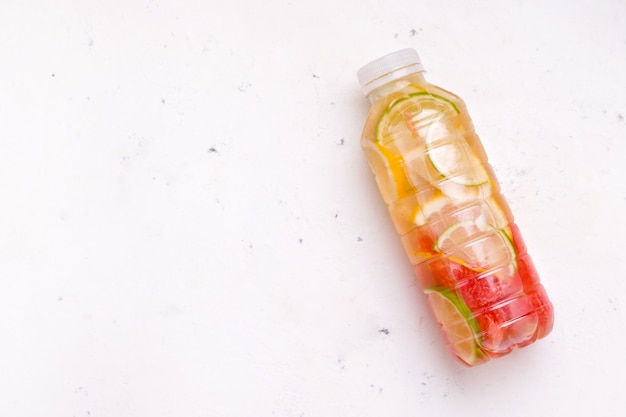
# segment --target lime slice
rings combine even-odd
[[[466,304],[453,291],[446,289],[431,289],[425,290],[435,315],[445,334],[451,347],[459,359],[466,364],[471,366],[477,364],[484,354],[481,351],[477,342],[477,336],[481,331],[479,326]]]
[[[487,210],[491,215],[493,219],[492,225],[497,228],[508,228],[508,220],[505,212],[497,201],[493,197],[489,197],[491,198],[486,199],[484,203]]]
[[[488,174],[481,161],[474,153],[467,142],[460,137],[456,136],[449,139],[444,143],[440,143],[436,137],[428,136],[425,139],[428,158],[437,172],[454,183],[464,186],[478,186],[489,182],[489,178]]]
[[[458,183],[451,179],[440,181],[434,181],[438,189],[439,189],[452,200],[456,203],[461,204],[489,197],[492,192],[492,187],[490,182],[486,182],[475,186],[469,186]],[[439,180],[441,177],[441,173],[437,171],[433,167],[433,169],[437,174]]]
[[[489,224],[485,225],[473,220],[464,220],[451,225],[440,234],[434,246],[435,250],[464,261],[473,268],[479,270],[490,270],[501,267],[506,267],[506,276],[513,276],[517,267],[516,252],[512,241],[504,230],[496,228]]]
[[[423,91],[409,94],[390,103],[387,109],[381,116],[375,128],[375,137],[378,142],[385,143],[399,137],[406,136],[403,133],[412,131],[419,134],[420,128],[431,126],[433,121],[438,119],[443,113],[450,112],[454,115],[458,115],[459,111],[455,104],[451,101],[439,95]]]
[[[435,245],[435,249],[442,252],[447,252],[463,244],[476,235],[483,231],[476,221],[472,220],[465,220],[456,223],[446,228],[439,236]]]
[[[511,229],[496,229],[509,252],[510,257],[511,261],[508,265],[506,273],[507,273],[507,278],[513,277],[518,266],[517,259],[517,252],[515,248],[514,244],[509,234]]]
[[[487,214],[492,220],[490,223],[494,228],[502,230],[507,236],[512,245],[512,233],[509,225],[509,221],[505,212],[502,207],[495,198],[491,197],[486,199],[484,203]]]

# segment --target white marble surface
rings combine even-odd
[[[623,250],[626,245],[626,4],[621,1],[324,1],[7,1],[0,8],[0,416],[282,417],[619,415],[624,412],[626,277]],[[355,70],[377,56],[405,47],[416,47],[426,64],[428,79],[459,94],[466,102],[557,312],[554,331],[548,338],[507,357],[473,369],[462,368],[446,353],[375,186],[357,142],[369,104],[360,96]]]

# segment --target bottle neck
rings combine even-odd
[[[374,89],[368,94],[371,104],[410,85],[422,85],[427,83],[422,72],[416,72],[414,73],[408,74],[397,79],[393,80]]]

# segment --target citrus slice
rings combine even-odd
[[[497,201],[492,197],[485,200],[484,204],[486,209],[493,219],[492,225],[497,228],[503,228],[508,227],[508,220],[505,212]]]
[[[468,143],[460,137],[456,136],[451,138],[444,143],[436,143],[438,138],[430,136],[425,137],[428,158],[437,172],[446,178],[457,184],[464,186],[478,186],[489,182],[489,177],[487,171],[480,160],[471,149]]]
[[[418,226],[421,226],[427,223],[428,219],[434,214],[439,212],[446,206],[450,204],[450,200],[444,195],[439,194],[433,197],[428,200],[422,205],[417,206],[414,213],[412,217],[413,223]]]
[[[484,203],[487,216],[492,218],[492,222],[489,223],[495,228],[502,230],[506,234],[510,241],[512,241],[512,233],[509,225],[509,221],[505,212],[502,207],[495,198],[491,197],[486,199]]]
[[[412,188],[405,174],[403,166],[403,159],[379,142],[371,143],[365,143],[363,149],[371,168],[376,177],[376,179],[384,199],[388,204],[396,200],[408,190]]]
[[[489,270],[505,266],[505,274],[512,277],[517,267],[516,252],[513,244],[506,232],[489,225],[484,225],[474,220],[464,220],[451,225],[440,234],[434,246],[435,250],[445,254],[463,260],[474,269]]]
[[[437,188],[439,189],[452,200],[456,203],[460,204],[469,202],[475,200],[487,198],[492,194],[492,184],[488,181],[478,185],[472,186],[464,185],[457,182],[451,178],[441,181],[441,173],[437,171],[433,168],[433,169],[437,174],[437,178],[434,182]]]
[[[411,93],[390,103],[387,109],[381,116],[375,128],[375,137],[377,141],[384,143],[399,137],[399,132],[404,132],[408,129],[417,134],[420,128],[430,126],[432,121],[437,120],[443,113],[450,112],[454,115],[458,115],[459,111],[455,104],[451,101],[439,95],[423,91]]]
[[[482,229],[475,220],[462,220],[446,228],[439,236],[435,245],[435,249],[442,252],[448,252],[457,247],[463,244],[474,236],[482,232]]]
[[[446,336],[451,347],[459,359],[466,364],[471,366],[477,364],[484,354],[481,351],[477,342],[477,336],[481,332],[480,328],[473,315],[463,300],[452,291],[447,289],[431,289],[425,290],[437,320]]]
[[[513,243],[512,239],[509,234],[511,230],[507,228],[505,229],[496,229],[501,236],[502,240],[507,248],[511,257],[511,261],[508,265],[506,272],[508,277],[513,277],[518,267],[517,258],[517,252]]]

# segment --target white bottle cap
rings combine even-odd
[[[357,72],[357,76],[363,92],[366,97],[370,92],[380,86],[405,76],[412,73],[421,72],[426,72],[422,64],[418,54],[415,49],[409,48],[391,53],[375,60],[360,68]]]

